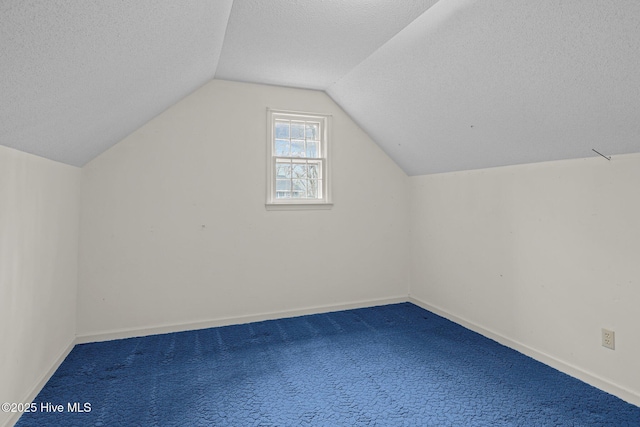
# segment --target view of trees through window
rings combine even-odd
[[[276,167],[276,198],[281,199],[293,198],[298,199],[317,199],[322,198],[322,163],[321,126],[319,122],[276,119],[275,124],[275,139],[274,143]]]

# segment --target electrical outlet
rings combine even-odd
[[[613,350],[615,349],[615,332],[611,330],[608,330],[603,328],[602,331],[602,346]]]

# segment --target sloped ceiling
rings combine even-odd
[[[534,2],[521,0],[322,0],[183,0],[0,0],[0,144],[80,167],[213,77],[234,80],[324,90],[409,174],[413,175],[593,156],[592,147],[608,155],[640,152],[640,1],[539,0]]]
[[[356,66],[436,2],[438,0],[406,0],[401,2],[386,0],[343,0],[323,1],[311,0],[303,1],[281,0],[257,1],[253,0],[235,0],[216,76],[217,78],[325,90]]]
[[[0,144],[73,165],[81,166],[214,77],[233,0],[0,0]]]
[[[410,24],[399,34],[328,89],[328,93],[349,113],[408,174],[414,175],[564,159],[597,156],[591,149],[610,155],[640,151],[640,0],[599,1],[571,0],[442,0]]]

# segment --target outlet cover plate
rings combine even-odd
[[[613,350],[615,349],[615,332],[611,330],[605,329],[603,327],[602,332],[602,346],[610,349]]]

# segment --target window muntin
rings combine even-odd
[[[276,181],[276,199],[304,199],[319,200],[323,199],[322,170],[323,159],[311,159],[305,159],[286,157],[275,157]]]
[[[323,115],[269,110],[269,188],[267,200],[267,205],[309,205],[330,204],[328,181],[328,126],[329,116]]]

